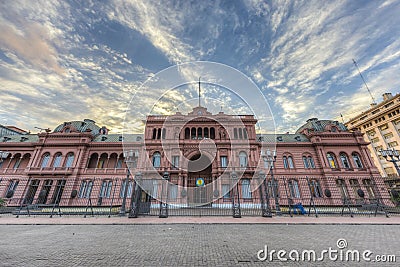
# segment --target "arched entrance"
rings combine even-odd
[[[212,201],[212,185],[210,184],[212,181],[212,163],[208,157],[203,154],[197,154],[191,158],[188,164],[188,179],[187,183],[188,189],[188,202],[189,206],[199,206],[210,205]]]

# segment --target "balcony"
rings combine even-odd
[[[26,173],[30,175],[71,175],[73,171],[73,168],[69,167],[30,167],[26,169]]]
[[[127,172],[127,168],[85,168],[82,173],[85,174],[126,174]]]

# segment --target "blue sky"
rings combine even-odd
[[[11,125],[34,131],[34,126],[53,129],[61,122],[91,118],[101,125],[106,125],[115,133],[122,131],[125,110],[132,94],[137,91],[142,83],[159,71],[176,64],[199,60],[223,63],[239,70],[252,79],[262,91],[270,106],[276,122],[278,132],[293,132],[309,118],[340,119],[341,112],[346,120],[369,107],[371,99],[352,61],[356,60],[375,98],[380,102],[383,92],[397,93],[400,86],[400,1],[262,1],[254,0],[232,1],[142,1],[0,1],[0,124]]]

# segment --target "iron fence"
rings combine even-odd
[[[94,178],[71,180],[62,178],[58,179],[37,178],[19,179],[1,179],[0,184],[0,197],[5,203],[0,209],[0,213],[12,213],[17,216],[24,215],[46,215],[51,216],[74,215],[91,216],[96,215],[115,216],[128,214],[132,217],[141,216],[157,216],[161,217],[176,216],[261,216],[268,217],[281,215],[286,216],[314,216],[335,215],[346,216],[365,215],[369,216],[384,215],[400,215],[400,206],[382,180],[371,177],[300,177],[296,176],[274,177],[266,176],[259,179],[240,179],[238,183],[230,187],[218,181],[207,189],[200,186],[190,189],[186,186],[168,183],[168,177],[161,179],[150,179],[139,182],[140,186],[135,183],[141,178]],[[125,202],[126,210],[122,207]]]

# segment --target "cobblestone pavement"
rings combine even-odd
[[[256,224],[144,224],[140,225],[0,225],[0,266],[168,266],[307,266],[317,266],[317,262],[278,262],[275,254],[273,262],[257,260],[257,252],[267,245],[269,251],[283,249],[288,252],[295,249],[301,253],[304,249],[315,250],[318,258],[322,250],[332,248],[340,251],[357,250],[361,253],[365,250],[370,250],[374,253],[371,258],[378,254],[395,254],[397,263],[367,264],[371,266],[397,266],[400,259],[400,227],[396,225],[278,225]],[[323,266],[366,266],[366,261],[358,262],[330,261],[327,254]],[[344,238],[347,242],[347,248],[339,250],[336,243],[339,238]]]

